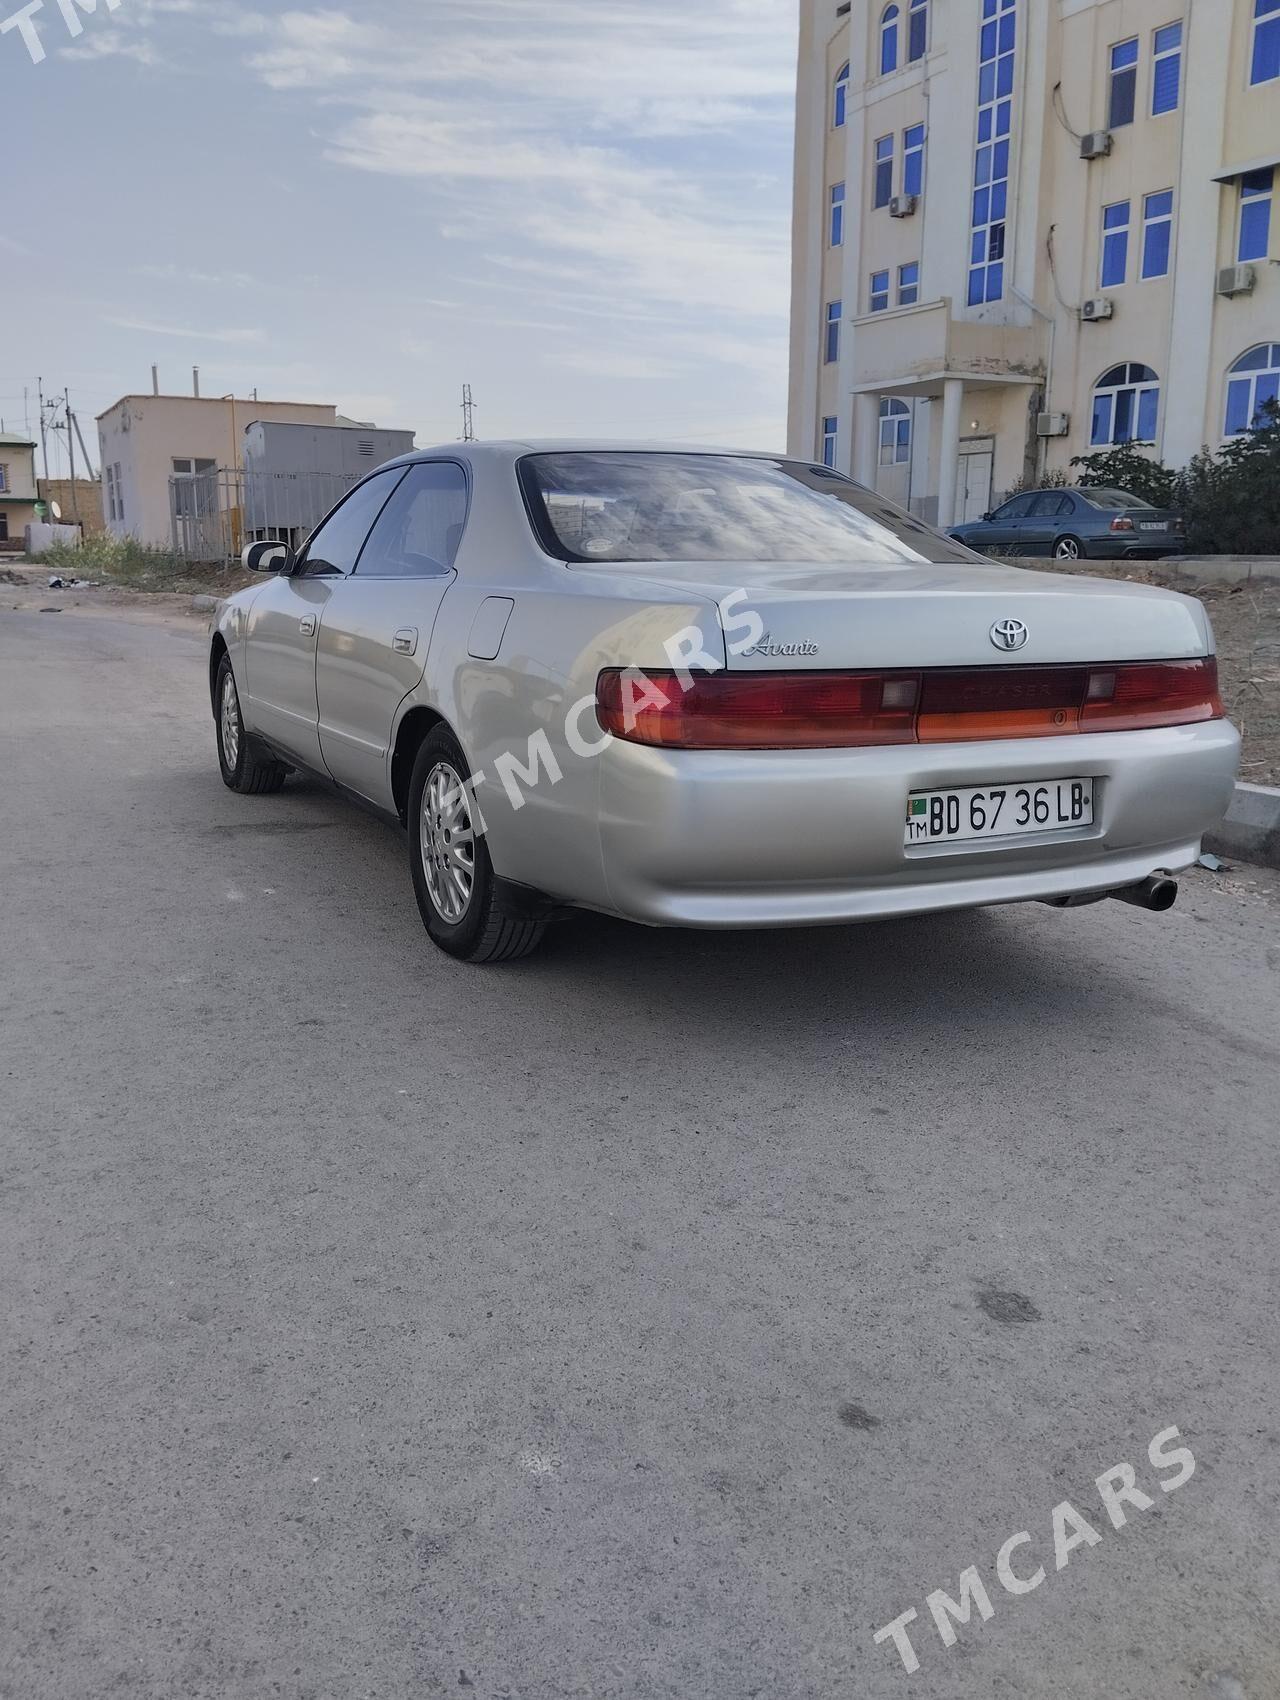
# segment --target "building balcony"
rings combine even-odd
[[[950,297],[938,301],[863,315],[852,321],[851,388],[857,393],[938,396],[946,379],[959,378],[967,385],[1029,385],[1044,382],[1047,329],[1038,322],[1026,325],[954,319]]]

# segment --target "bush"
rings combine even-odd
[[[1232,440],[1220,452],[1204,447],[1178,478],[1178,503],[1186,517],[1188,549],[1200,553],[1280,554],[1280,410],[1274,401],[1266,403],[1262,421],[1247,434]]]
[[[1131,444],[1124,444],[1085,456],[1074,456],[1071,465],[1081,469],[1077,481],[1080,487],[1105,488],[1125,490],[1157,507],[1177,507],[1179,475]]]
[[[1066,488],[1070,486],[1070,481],[1065,472],[1058,469],[1045,470],[1039,480],[1024,476],[1008,489],[1006,498],[1031,490]]]

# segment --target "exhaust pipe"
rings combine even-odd
[[[1156,913],[1165,913],[1174,906],[1178,895],[1178,882],[1165,874],[1153,874],[1140,883],[1113,891],[1109,895],[1113,898]]]

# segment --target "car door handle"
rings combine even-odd
[[[393,638],[393,648],[396,653],[412,656],[415,652],[418,639],[418,632],[416,628],[405,627],[396,631]]]
[[[301,634],[309,636],[314,634],[316,629],[316,617],[313,613],[300,617],[299,624],[299,629]]]

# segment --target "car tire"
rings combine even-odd
[[[244,728],[234,674],[229,655],[224,653],[219,664],[214,693],[214,707],[219,765],[224,784],[240,794],[267,794],[280,791],[289,770],[280,762],[260,759],[250,750]]]
[[[1076,537],[1072,535],[1058,537],[1054,544],[1053,551],[1054,560],[1080,560],[1086,558],[1086,553],[1083,543]]]
[[[497,884],[484,835],[475,831],[477,810],[464,785],[471,773],[456,739],[444,726],[436,726],[418,750],[411,778],[407,810],[411,875],[419,910],[428,935],[441,950],[463,962],[478,964],[511,961],[530,954],[540,943],[546,930],[544,921],[506,914],[498,901]]]

